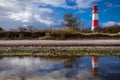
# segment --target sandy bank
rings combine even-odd
[[[120,46],[120,40],[0,40],[0,46]]]

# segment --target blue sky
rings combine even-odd
[[[61,25],[62,20],[63,22],[63,18],[64,14],[68,13],[72,13],[75,16],[79,16],[87,27],[89,26],[90,28],[91,24],[91,19],[92,15],[91,13],[93,4],[97,4],[99,8],[99,23],[101,26],[105,26],[117,24],[120,25],[120,0],[0,0],[0,26],[4,28],[5,29],[15,29],[21,26],[25,26],[32,25],[37,27],[41,29],[58,28],[56,29],[60,28],[59,29],[63,28]]]

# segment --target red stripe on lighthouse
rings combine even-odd
[[[93,26],[97,27],[98,25],[98,20],[92,20],[92,26]]]
[[[92,12],[94,13],[98,13],[98,10],[94,9]]]

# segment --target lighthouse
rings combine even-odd
[[[90,30],[94,31],[97,26],[98,28],[99,23],[98,18],[98,6],[96,4],[93,6],[92,13],[92,29]]]

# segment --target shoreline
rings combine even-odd
[[[102,56],[106,55],[107,56],[113,55],[114,56],[120,56],[120,40],[3,40],[5,41],[1,40],[0,41],[0,56],[54,56],[52,57],[61,56],[92,56],[90,55]]]

